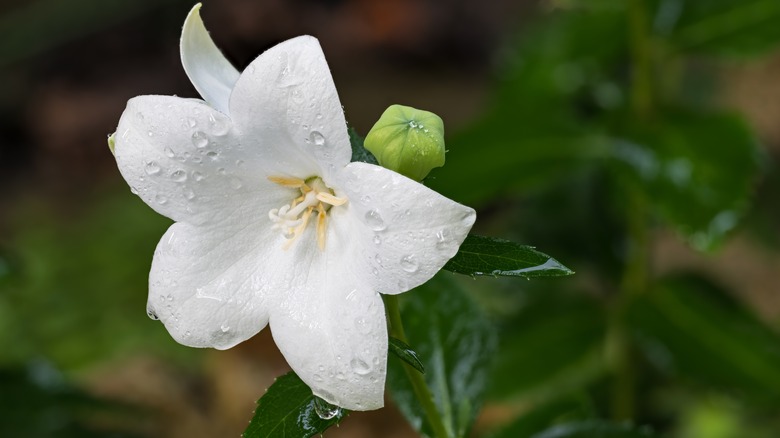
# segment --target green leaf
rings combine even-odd
[[[462,244],[457,254],[445,264],[444,269],[452,272],[474,276],[490,275],[495,276],[515,276],[529,278],[535,277],[564,276],[575,273],[551,257],[534,249],[533,247],[522,245],[502,239],[480,236],[468,235]]]
[[[254,415],[249,425],[243,434],[243,438],[308,437],[320,434],[343,419],[347,412],[341,409],[326,404],[325,408],[331,412],[332,418],[326,419],[319,417],[318,408],[322,413],[322,401],[313,395],[311,389],[292,371],[278,378],[258,401]]]
[[[531,438],[649,438],[655,436],[646,428],[638,428],[628,425],[611,423],[601,420],[589,420],[587,421],[559,424],[539,433],[532,435]]]
[[[628,184],[649,202],[656,214],[667,221],[697,249],[710,250],[718,246],[728,232],[736,226],[748,205],[754,181],[758,175],[758,147],[752,133],[741,118],[730,114],[704,113],[682,110],[667,110],[664,115],[651,123],[633,126],[623,139],[616,141],[614,169],[626,175]]]
[[[367,162],[366,163],[378,165],[376,158],[364,146],[364,140],[357,132],[354,128],[350,127],[348,129],[348,133],[352,150],[352,154],[351,161],[354,162]]]
[[[677,49],[682,51],[724,55],[736,55],[759,54],[771,50],[780,43],[780,28],[777,24],[780,19],[780,3],[775,0],[701,0],[671,1],[660,1],[655,25],[658,33],[670,35],[671,42]]]
[[[402,314],[408,340],[426,363],[425,381],[432,391],[435,403],[450,437],[466,437],[471,424],[481,405],[482,396],[488,377],[488,367],[496,346],[495,330],[483,313],[451,275],[440,273],[426,284],[401,296]],[[432,437],[431,429],[424,419],[422,410],[407,379],[401,361],[388,361],[388,385],[394,400],[402,412],[416,429]]]
[[[604,309],[594,300],[581,293],[572,293],[560,291],[539,290],[525,297],[526,302],[505,325],[500,334],[500,343],[493,369],[489,394],[493,398],[531,401],[555,399],[574,390],[582,389],[584,385],[597,379],[605,373],[605,365],[603,361],[603,348],[606,331],[606,317]]]
[[[746,395],[751,395],[754,400],[777,404],[780,399],[780,336],[758,321],[752,313],[718,287],[698,277],[686,276],[665,279],[650,293],[635,302],[630,309],[630,323],[642,342],[643,350],[650,361],[667,374],[679,376],[690,382],[727,389]]]
[[[530,437],[537,433],[545,430],[556,424],[568,421],[588,420],[593,416],[592,409],[586,401],[582,398],[569,397],[551,403],[536,407],[525,413],[520,417],[491,436],[491,438],[511,438]]]
[[[425,374],[425,369],[416,352],[412,350],[410,346],[398,339],[391,337],[389,339],[389,350],[402,360],[423,374]]]

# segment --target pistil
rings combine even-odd
[[[288,177],[270,176],[270,181],[287,188],[298,188],[302,195],[296,198],[289,204],[269,211],[269,217],[273,223],[272,229],[279,229],[288,240],[283,247],[286,251],[305,230],[311,216],[316,209],[317,214],[316,229],[317,242],[320,250],[324,250],[327,227],[327,213],[331,207],[344,205],[348,199],[337,197],[323,182],[319,177],[310,178],[306,180]]]

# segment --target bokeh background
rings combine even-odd
[[[446,121],[448,162],[425,182],[449,197],[478,208],[477,232],[534,245],[578,272],[574,277],[546,280],[466,279],[462,284],[499,332],[499,346],[491,362],[484,405],[475,422],[474,436],[526,436],[566,418],[604,418],[646,425],[665,436],[686,438],[771,437],[780,435],[780,292],[776,273],[780,270],[780,175],[777,169],[780,139],[780,5],[774,0],[220,0],[206,0],[201,13],[216,42],[240,70],[266,48],[291,37],[307,33],[320,38],[350,124],[364,136],[388,104],[400,103],[436,112]],[[148,272],[154,247],[170,222],[145,206],[122,181],[106,143],[130,97],[147,93],[196,97],[179,63],[178,34],[192,2],[177,0],[8,0],[0,2],[0,437],[237,437],[250,419],[255,401],[286,367],[267,331],[229,351],[194,350],[178,345],[145,312]],[[340,427],[325,434],[332,437],[416,436],[390,401],[386,410],[351,415]]]

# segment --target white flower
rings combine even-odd
[[[163,322],[172,336],[183,345],[227,349],[251,337],[270,323],[273,338],[294,371],[324,400],[352,410],[367,410],[382,407],[388,343],[384,308],[379,293],[398,294],[428,281],[455,253],[475,220],[476,213],[395,172],[365,163],[350,163],[351,151],[342,107],[318,41],[308,35],[283,42],[258,57],[240,75],[221,54],[205,30],[196,4],[186,19],[180,43],[184,70],[205,101],[165,96],[142,96],[131,99],[120,120],[115,138],[115,154],[119,169],[134,192],[159,213],[175,220],[158,244],[150,271],[148,313]]]

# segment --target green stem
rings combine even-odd
[[[647,11],[643,0],[630,0],[628,7],[629,36],[631,57],[631,83],[630,98],[634,114],[641,120],[647,120],[651,115],[653,103],[652,62],[652,42],[649,37],[649,21]]]
[[[404,370],[413,388],[415,395],[422,407],[429,423],[433,429],[434,436],[438,438],[447,438],[451,435],[448,433],[434,402],[433,396],[424,379],[422,374],[406,363],[403,363]],[[397,296],[391,295],[384,295],[385,303],[390,323],[390,335],[408,344],[402,321]]]
[[[625,190],[624,195],[627,202],[628,251],[625,270],[621,279],[620,290],[611,305],[606,348],[607,359],[614,374],[611,404],[612,418],[619,421],[632,419],[635,415],[636,407],[636,387],[632,356],[632,345],[630,335],[626,322],[626,312],[632,300],[646,291],[649,275],[649,239],[647,218],[648,208],[640,190],[627,181],[624,185]],[[648,14],[644,0],[630,0],[627,12],[628,16],[631,60],[631,104],[633,116],[638,123],[646,123],[652,116],[654,101],[654,91],[652,75],[653,61],[653,43],[650,35]]]

